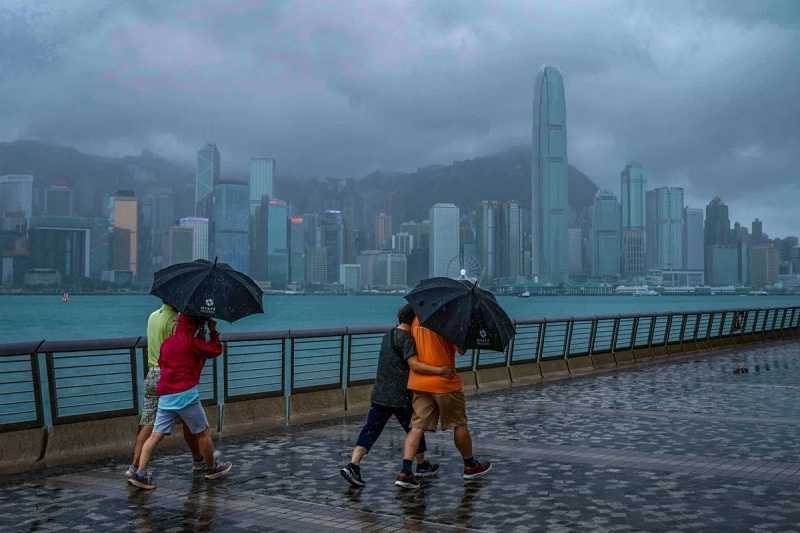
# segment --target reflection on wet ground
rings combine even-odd
[[[359,491],[349,488],[337,474],[359,429],[360,419],[346,419],[224,441],[224,454],[236,465],[232,477],[213,483],[192,476],[190,458],[185,454],[162,455],[153,463],[159,488],[154,493],[142,493],[125,485],[123,461],[34,474],[0,483],[0,531],[323,531],[327,530],[498,531],[674,531],[793,530],[800,522],[800,342],[755,346],[721,352],[712,356],[471,397],[468,410],[479,457],[496,461],[490,477],[466,484],[460,477],[462,465],[447,433],[432,436],[430,458],[442,464],[442,473],[415,492],[402,491],[392,486],[404,434],[389,427],[361,468],[368,485]],[[734,372],[745,365],[750,372]]]

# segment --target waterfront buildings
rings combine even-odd
[[[193,260],[194,246],[194,235],[192,227],[178,226],[173,226],[168,229],[166,237],[162,243],[164,247],[163,254],[164,260],[163,265],[164,267],[182,262],[187,262]]]
[[[763,223],[757,218],[751,223],[751,238],[753,244],[760,244],[765,240],[765,236],[763,232]]]
[[[569,274],[571,279],[579,278],[585,276],[584,265],[584,241],[583,230],[580,228],[568,228],[568,254]]]
[[[207,216],[210,208],[208,204],[208,199],[220,178],[220,172],[221,164],[220,153],[216,145],[210,143],[197,152],[197,164],[195,178],[195,216]]]
[[[498,274],[500,278],[516,281],[523,275],[523,253],[524,249],[523,236],[523,222],[522,211],[519,204],[514,201],[502,203],[498,219]]]
[[[375,223],[375,247],[382,250],[391,248],[391,241],[393,229],[392,228],[392,216],[382,212],[376,216]]]
[[[111,269],[117,271],[128,271],[135,278],[138,268],[138,243],[139,223],[138,202],[133,191],[125,190],[116,192],[110,199],[110,219],[113,230],[112,255],[112,262]]]
[[[340,264],[339,278],[339,282],[347,292],[356,292],[360,291],[362,287],[361,276],[361,265],[357,264]]]
[[[337,283],[339,279],[339,266],[344,263],[345,253],[345,227],[344,218],[342,212],[338,210],[327,210],[319,214],[318,223],[318,245],[326,250],[326,259],[327,283]]]
[[[683,269],[683,235],[684,191],[681,187],[661,187],[646,192],[646,235],[647,263],[648,269],[673,270]]]
[[[720,286],[733,284],[738,280],[737,251],[733,243],[728,207],[719,197],[714,197],[707,206],[706,211],[704,236],[705,250],[705,276],[707,284]],[[729,246],[734,252],[728,251]],[[732,252],[734,257],[730,258]]]
[[[192,243],[192,260],[197,259],[209,259],[209,219],[201,217],[184,217],[179,219],[179,226],[192,229],[193,234]]]
[[[592,209],[591,254],[591,261],[592,277],[603,279],[619,277],[621,268],[620,254],[621,248],[621,210],[619,202],[614,194],[605,190],[599,190],[595,198]]]
[[[294,284],[303,284],[305,281],[305,269],[306,229],[306,225],[304,217],[298,216],[291,216],[288,222],[288,229],[289,237],[288,241],[289,247],[289,281]]]
[[[532,184],[531,217],[532,271],[541,281],[557,284],[566,282],[568,277],[567,225],[568,221],[568,172],[565,95],[562,75],[556,67],[546,65],[542,67],[537,75],[534,91],[532,141]]]
[[[250,159],[249,176],[249,195],[250,215],[255,217],[257,208],[261,205],[263,198],[271,199],[275,198],[274,191],[274,176],[276,164],[275,159],[267,157],[254,157]]]
[[[15,213],[22,213],[26,221],[29,222],[33,214],[33,176],[25,174],[14,174],[8,175],[0,176],[0,217]]]
[[[485,281],[493,280],[497,277],[498,243],[497,244],[498,228],[498,220],[499,202],[491,201],[482,201],[478,209],[477,232],[477,252],[478,260],[481,266],[480,277]],[[469,242],[462,238],[462,243]]]
[[[778,250],[773,244],[758,244],[752,247],[752,288],[759,289],[773,285],[778,281],[779,270],[779,255]]]
[[[457,278],[461,269],[460,254],[460,210],[456,205],[449,203],[438,203],[430,208],[430,221],[431,225],[429,255],[429,273],[431,277],[446,277]]]
[[[313,246],[306,249],[305,256],[305,282],[307,286],[316,286],[328,283],[328,262],[327,251],[325,247]]]
[[[100,234],[93,219],[78,217],[54,216],[34,216],[31,220],[29,231],[31,258],[30,268],[39,269],[48,269],[58,272],[60,281],[75,282],[92,276],[91,261],[91,249],[92,238],[100,240],[108,236]],[[99,270],[95,274],[100,275]]]
[[[704,271],[704,218],[702,209],[685,207],[683,215],[683,269],[691,271]]]
[[[391,250],[408,255],[414,250],[414,237],[409,233],[405,232],[402,232],[392,235],[392,243]]]
[[[210,255],[242,272],[249,272],[250,248],[249,230],[250,226],[249,213],[249,192],[247,183],[231,182],[219,182],[214,186],[212,195],[211,238],[210,247],[212,251]]]
[[[629,279],[641,278],[646,271],[645,254],[646,248],[645,223],[645,199],[646,177],[641,164],[634,162],[629,162],[621,173],[621,194],[620,199],[622,214],[622,274]]]
[[[289,280],[289,267],[288,224],[288,207],[285,202],[277,199],[271,199],[268,204],[267,231],[267,278],[273,288],[283,288]]]

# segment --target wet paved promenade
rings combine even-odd
[[[188,454],[161,454],[154,462],[158,490],[143,494],[124,483],[124,460],[0,480],[0,531],[360,531],[800,531],[800,342],[789,342],[721,350],[713,355],[473,397],[469,401],[469,414],[478,456],[497,463],[489,478],[467,483],[460,480],[461,461],[447,434],[436,434],[431,440],[431,458],[443,465],[440,477],[425,481],[420,491],[402,491],[393,486],[403,434],[391,425],[361,467],[368,487],[351,490],[337,474],[358,431],[360,419],[341,420],[224,441],[224,453],[235,464],[233,476],[211,483],[191,474]],[[737,367],[748,367],[748,373],[733,373]]]

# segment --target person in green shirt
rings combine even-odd
[[[153,430],[158,403],[156,388],[160,375],[159,359],[161,346],[165,340],[174,334],[176,326],[178,314],[177,310],[164,301],[161,307],[149,315],[147,326],[147,362],[148,370],[144,386],[144,395],[143,408],[140,414],[139,427],[133,452],[132,462],[126,473],[126,477],[131,477],[132,473],[137,471],[142,448]],[[202,470],[205,466],[205,462],[200,453],[197,441],[185,425],[183,425],[183,436],[193,455],[193,471]]]

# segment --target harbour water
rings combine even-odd
[[[0,295],[0,343],[47,339],[55,340],[144,336],[147,315],[160,304],[156,298],[146,295],[74,295],[68,304],[61,303],[61,295]],[[558,296],[525,298],[501,297],[500,302],[512,317],[519,319],[530,318],[622,314],[658,311],[736,309],[798,305],[800,298],[793,296],[632,296],[585,297]],[[395,312],[404,300],[398,296],[270,296],[265,296],[265,314],[246,318],[234,324],[221,324],[222,331],[255,331],[388,324],[393,321]]]

